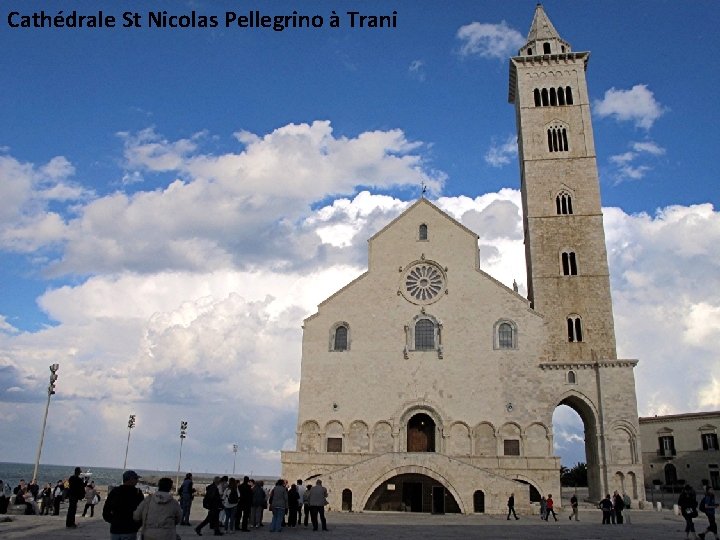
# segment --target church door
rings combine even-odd
[[[407,428],[407,452],[435,452],[435,422],[426,414],[420,413],[415,415],[409,420]]]

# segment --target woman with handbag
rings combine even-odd
[[[692,538],[697,539],[694,526],[693,519],[698,516],[698,505],[694,491],[688,483],[684,488],[679,497],[677,505],[678,504],[681,513],[686,522],[685,533],[686,531],[686,539],[690,539],[690,533],[692,533]]]
[[[161,478],[158,483],[158,490],[153,494],[145,498],[134,511],[133,519],[138,522],[142,522],[140,531],[144,540],[176,540],[177,536],[176,527],[182,520],[182,511],[180,505],[173,497],[171,493],[173,482],[170,478]]]

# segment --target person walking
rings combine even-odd
[[[59,479],[53,491],[53,515],[57,517],[60,513],[60,506],[63,500],[65,488],[64,487],[64,482]]]
[[[631,524],[631,514],[630,510],[631,506],[631,500],[627,493],[623,492],[624,512],[624,520],[626,524]]]
[[[718,539],[717,525],[716,522],[715,513],[717,506],[713,489],[713,488],[707,485],[706,491],[700,506],[700,510],[704,512],[708,519],[708,526],[704,532],[697,535],[703,540],[708,532],[712,532],[716,540]]]
[[[541,496],[540,507],[540,516],[541,520],[545,520],[546,519],[547,507],[547,502],[545,496]]]
[[[206,487],[206,491],[203,500],[203,506],[208,512],[206,518],[194,529],[198,536],[202,536],[202,529],[209,524],[210,528],[214,530],[214,536],[220,536],[224,534],[220,531],[220,523],[219,516],[223,507],[222,500],[222,495],[220,492],[221,478],[217,475],[211,484]]]
[[[133,519],[141,524],[140,530],[143,540],[176,540],[177,536],[176,527],[182,520],[182,510],[179,503],[171,496],[173,481],[169,478],[161,478],[158,482],[158,490],[153,494],[145,498],[133,512]]]
[[[272,511],[272,519],[269,531],[272,532],[282,532],[282,523],[286,509],[288,508],[288,493],[283,480],[279,479],[271,492],[269,504]]]
[[[223,504],[225,515],[224,525],[226,532],[235,531],[236,529],[236,514],[238,510],[239,496],[237,482],[235,478],[230,478],[228,486],[223,494]]]
[[[262,519],[263,517],[263,512],[267,505],[267,496],[264,489],[264,481],[258,480],[253,488],[253,495],[251,511],[251,523],[253,528],[263,527]]]
[[[80,478],[81,470],[80,466],[74,469],[74,475],[68,479],[68,510],[66,520],[66,528],[73,528],[77,527],[75,521],[78,501],[84,498],[85,494],[85,486],[84,481]]]
[[[302,479],[298,479],[296,483],[299,500],[297,511],[297,522],[298,526],[302,524],[302,517],[304,502],[304,496],[307,488],[303,484]]]
[[[179,489],[180,501],[182,512],[182,517],[180,525],[186,526],[190,526],[190,513],[194,496],[196,490],[193,486],[192,473],[187,473],[184,480]]]
[[[236,526],[240,521],[240,530],[244,532],[250,531],[248,527],[253,498],[253,489],[250,484],[250,480],[248,476],[244,476],[243,481],[238,487],[239,493],[239,502],[238,515],[236,518]]]
[[[698,503],[694,492],[691,485],[687,484],[683,489],[680,495],[677,503],[680,509],[680,512],[686,523],[685,531],[686,535],[686,539],[690,539],[690,532],[692,535],[693,539],[697,539],[693,519],[698,516]]]
[[[514,499],[514,493],[511,493],[511,494],[508,499],[507,503],[508,509],[507,520],[510,520],[511,513],[515,518],[516,520],[520,520],[515,511],[514,504],[515,504]]]
[[[85,517],[88,510],[90,510],[90,517],[94,517],[94,507],[99,501],[99,496],[93,482],[85,486],[85,505],[83,510],[82,517]]]
[[[574,516],[575,520],[575,521],[579,521],[578,516],[578,511],[579,509],[578,504],[578,500],[576,494],[573,494],[570,500],[571,505],[572,513],[569,517],[570,520],[572,520]]]
[[[554,510],[554,502],[552,498],[552,494],[548,494],[548,496],[546,502],[546,521],[550,522],[549,521],[550,514],[552,514],[554,518],[555,521],[558,521],[557,516]]]
[[[110,530],[111,540],[135,540],[139,526],[133,519],[133,513],[144,499],[143,493],[136,487],[139,477],[134,470],[126,470],[122,477],[123,483],[109,492],[103,507],[102,516],[104,520],[110,524]]]
[[[313,526],[313,530],[318,531],[318,515],[320,518],[321,525],[323,531],[327,531],[327,525],[324,511],[324,507],[327,503],[327,489],[322,486],[322,481],[318,479],[315,485],[310,489],[309,500],[311,518]]]
[[[612,501],[608,493],[605,498],[599,503],[599,506],[602,511],[603,516],[602,520],[602,524],[611,524]]]
[[[623,499],[617,491],[615,491],[612,499],[613,503],[613,511],[615,515],[616,523],[619,524],[623,524],[623,517],[624,503]]]
[[[287,521],[288,527],[295,527],[297,523],[298,508],[301,507],[301,503],[296,484],[292,484],[288,493],[288,519]]]

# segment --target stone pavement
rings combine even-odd
[[[611,540],[684,539],[684,521],[669,510],[657,511],[632,511],[630,525],[600,525],[601,515],[600,510],[589,510],[580,514],[580,522],[569,522],[567,513],[559,513],[559,522],[543,522],[536,516],[521,516],[520,520],[507,521],[504,516],[474,515],[439,515],[377,512],[349,513],[328,512],[329,533],[313,532],[311,527],[287,528],[283,529],[283,538],[307,539],[324,538],[359,540],[407,539],[430,538],[434,540],[497,539],[516,538],[538,540],[585,540],[606,539]],[[64,528],[64,516],[12,516],[13,523],[0,523],[0,539],[109,539],[109,525],[103,521],[97,507],[94,519],[77,517],[78,529]],[[246,536],[239,532],[228,535],[233,538],[268,537],[267,523],[264,528],[253,531]],[[185,540],[198,538],[191,527],[178,527],[179,534]],[[194,505],[191,521],[195,524],[205,516],[201,506]],[[696,520],[696,529],[701,532],[708,523],[704,516]],[[205,528],[203,537],[212,537],[212,533]]]

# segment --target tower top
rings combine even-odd
[[[562,39],[548,17],[543,8],[542,4],[538,3],[536,7],[533,19],[528,35],[526,44],[518,53],[519,56],[527,56],[557,54],[569,53],[571,50],[570,44]]]

